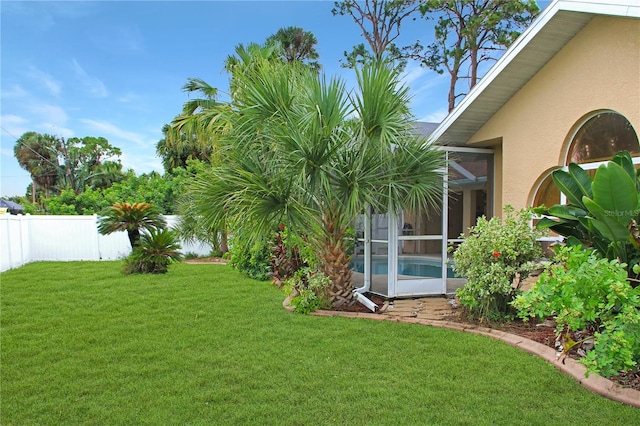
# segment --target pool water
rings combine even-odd
[[[442,278],[441,268],[439,260],[426,258],[414,257],[399,257],[398,262],[398,274],[408,276],[423,277]],[[373,256],[371,270],[373,275],[386,275],[388,272],[388,262],[386,256]],[[351,269],[360,273],[364,273],[364,257],[360,256],[353,259],[351,263]],[[459,278],[452,269],[452,265],[447,265],[447,278]]]

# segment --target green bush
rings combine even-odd
[[[294,312],[307,314],[318,309],[329,307],[330,304],[326,296],[326,292],[331,280],[320,271],[316,271],[307,267],[299,270],[295,273],[293,277],[288,279],[283,282],[284,289],[288,296],[295,294],[291,301],[291,306],[294,308]]]
[[[253,279],[262,280],[267,280],[271,278],[273,274],[270,261],[272,242],[266,240],[250,241],[252,240],[242,238],[236,234],[230,239],[230,251],[231,255],[229,264],[233,267],[246,274]]]
[[[168,270],[168,265],[172,262],[182,260],[182,255],[178,250],[181,248],[176,234],[173,230],[151,228],[141,235],[140,244],[135,247],[125,263],[125,273],[129,274],[136,273],[155,273],[153,274],[166,273]]]
[[[458,275],[466,278],[467,282],[465,286],[457,290],[459,301],[468,311],[470,317],[485,320],[502,320],[510,315],[510,303],[518,290],[513,284],[517,278],[524,279],[537,265],[533,262],[541,256],[541,247],[535,240],[543,235],[540,231],[529,226],[531,212],[527,209],[514,212],[513,208],[509,206],[505,208],[505,220],[495,217],[488,220],[483,216],[478,219],[476,226],[470,228],[468,237],[455,251],[453,268]]]
[[[623,151],[616,154],[608,163],[600,165],[593,178],[577,164],[571,163],[566,170],[557,170],[553,172],[552,177],[557,186],[567,198],[568,204],[537,208],[537,213],[546,216],[536,224],[540,228],[548,228],[567,238],[567,243],[571,245],[579,244],[596,249],[602,256],[612,260],[618,260],[627,265],[627,276],[638,280],[639,274],[632,269],[640,262],[640,231],[638,227],[640,220],[640,170],[636,170],[629,152]]]
[[[557,325],[556,334],[562,338],[565,353],[577,344],[571,339],[571,333],[576,331],[593,330],[594,348],[580,361],[587,366],[589,372],[595,372],[607,377],[632,369],[640,363],[640,287],[634,289],[627,280],[626,265],[617,261],[603,258],[594,250],[585,249],[580,246],[559,247],[555,262],[548,266],[532,289],[518,296],[513,304],[518,310],[518,315],[526,320],[531,317],[545,318],[554,315]]]

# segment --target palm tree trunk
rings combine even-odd
[[[338,221],[329,219],[326,215],[324,221],[325,237],[322,246],[323,255],[321,267],[323,272],[331,281],[327,291],[327,296],[333,308],[339,308],[353,306],[357,300],[353,292],[354,288],[351,280],[352,272],[350,268],[350,256],[346,253],[344,241],[345,232],[336,225]]]
[[[139,244],[140,237],[140,233],[138,229],[132,229],[127,231],[132,250]]]

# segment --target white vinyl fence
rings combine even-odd
[[[15,268],[31,262],[40,261],[115,260],[126,257],[131,251],[127,233],[123,231],[104,236],[98,232],[98,219],[97,215],[89,216],[49,216],[15,215],[1,214],[0,219],[0,272]],[[182,253],[194,253],[200,255],[209,255],[211,247],[204,243],[188,244],[181,240]],[[170,228],[177,224],[177,216],[164,216]]]

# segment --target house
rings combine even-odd
[[[494,65],[482,79],[432,133],[431,138],[445,150],[449,164],[442,204],[444,214],[424,214],[405,212],[395,215],[371,215],[365,224],[360,270],[360,291],[366,290],[391,298],[452,292],[460,282],[448,267],[447,248],[481,216],[501,215],[505,206],[510,205],[517,209],[543,204],[550,206],[562,200],[551,178],[552,171],[574,162],[593,170],[620,150],[631,151],[635,164],[640,165],[640,146],[637,139],[640,126],[640,0],[554,0]]]
[[[432,134],[436,144],[488,148],[493,151],[493,213],[500,215],[505,204],[520,208],[544,203],[548,206],[560,202],[560,194],[554,190],[549,173],[574,161],[592,169],[613,156],[617,151],[627,149],[635,158],[636,164],[640,164],[640,148],[637,135],[640,128],[640,0],[579,1],[557,0],[549,5]]]

